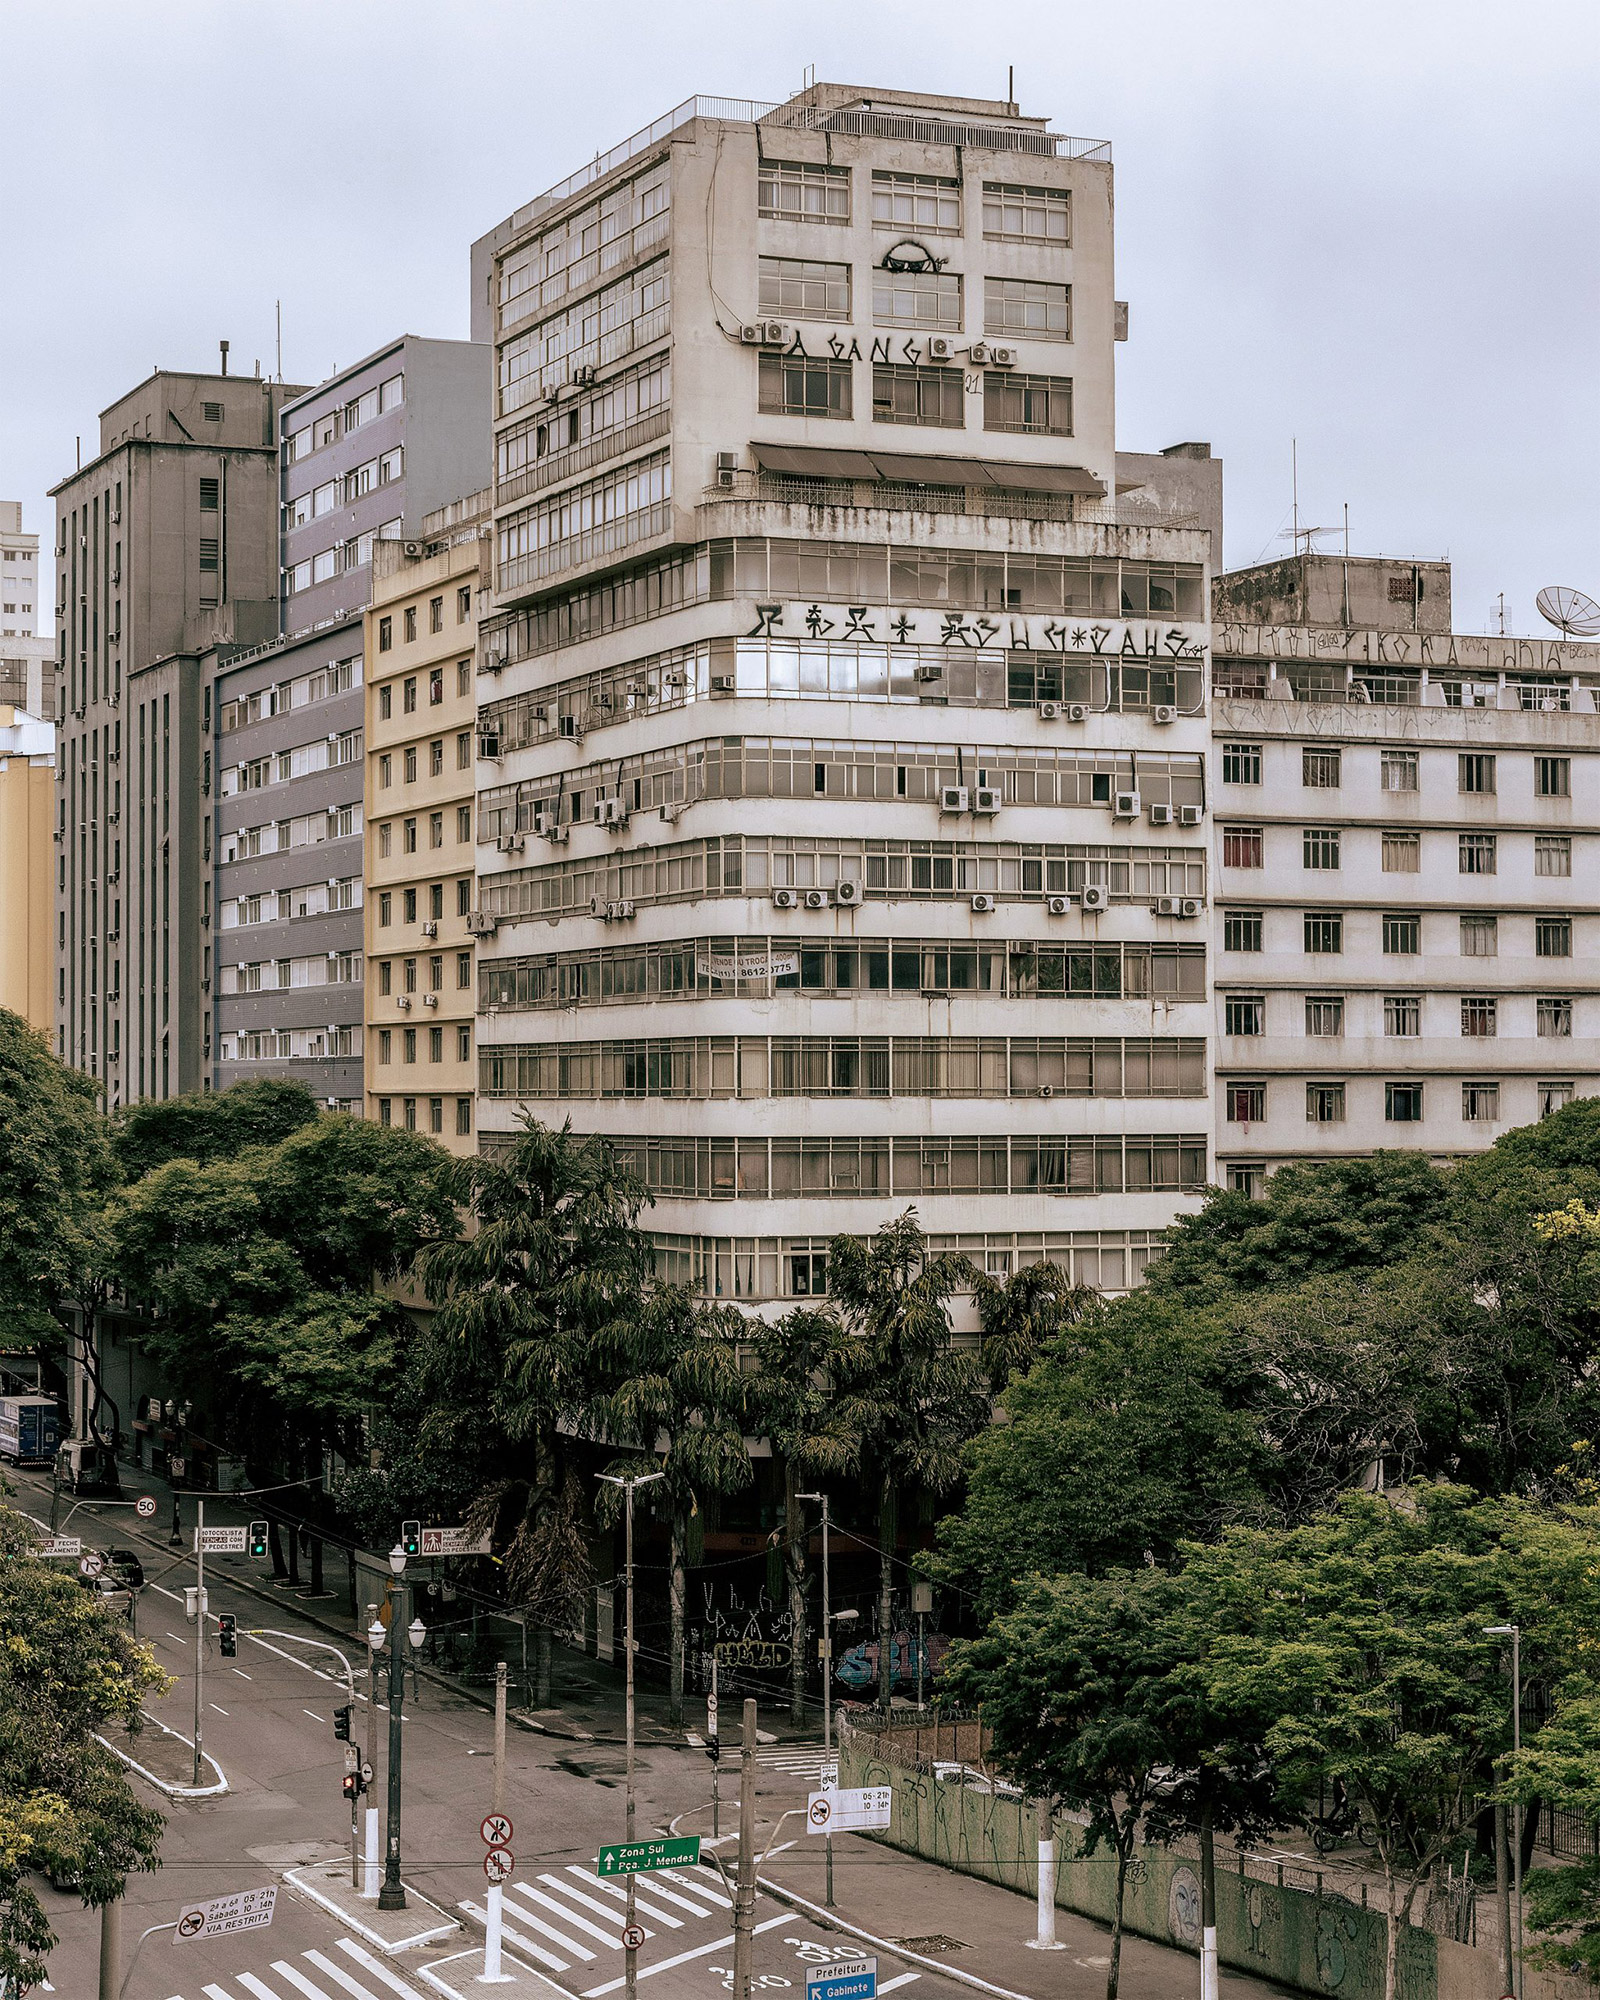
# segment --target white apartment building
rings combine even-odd
[[[38,635],[38,621],[42,592],[38,535],[24,531],[21,502],[0,501],[0,700],[41,719],[53,720],[57,711],[54,637]]]
[[[1218,1175],[1227,1185],[1258,1192],[1267,1171],[1290,1160],[1364,1155],[1381,1146],[1422,1148],[1439,1159],[1474,1151],[1580,1095],[1600,1094],[1600,904],[1594,885],[1600,842],[1600,645],[1452,633],[1448,565],[1310,555],[1222,576],[1217,589],[1213,638]]]
[[[999,1273],[1043,1255],[1112,1290],[1135,1282],[1163,1228],[1210,1179],[1207,759],[1207,518],[1193,494],[1219,491],[1201,446],[1120,469],[1115,446],[1112,170],[1107,145],[1059,136],[1009,104],[820,85],[779,106],[693,99],[518,211],[474,246],[474,337],[496,348],[495,581],[479,655],[479,1143],[504,1141],[521,1113],[610,1135],[649,1182],[659,1271],[722,1297],[775,1305],[825,1289],[826,1242],[914,1205],[929,1231]]]

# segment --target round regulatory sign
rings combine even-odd
[[[104,1568],[104,1557],[97,1552],[89,1550],[80,1556],[78,1567],[81,1576],[92,1579],[99,1576]]]
[[[622,1934],[622,1943],[627,1950],[636,1952],[642,1948],[646,1940],[646,1931],[641,1925],[634,1923],[624,1927]]]
[[[142,1519],[149,1519],[154,1517],[157,1511],[157,1502],[155,1496],[146,1494],[139,1497],[136,1502],[136,1515]]]
[[[196,1936],[205,1928],[206,1914],[202,1909],[192,1909],[184,1912],[177,1925],[176,1930],[179,1937],[186,1939]]]
[[[820,1797],[813,1800],[808,1807],[808,1817],[811,1824],[817,1827],[826,1826],[831,1818],[832,1808],[829,1800]]]
[[[513,1823],[506,1814],[496,1812],[485,1816],[480,1827],[480,1836],[488,1846],[508,1846],[513,1836]]]
[[[485,1853],[483,1866],[486,1877],[490,1883],[501,1883],[508,1879],[514,1868],[514,1856],[509,1849],[503,1846],[492,1846]]]
[[[364,1785],[371,1786],[374,1774],[372,1763],[363,1761],[360,1767],[360,1775]]]

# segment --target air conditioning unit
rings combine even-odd
[[[1101,911],[1109,908],[1110,892],[1104,885],[1090,884],[1082,890],[1081,901],[1083,909],[1087,911]]]
[[[1138,791],[1117,791],[1113,797],[1113,816],[1119,818],[1137,818],[1141,810],[1141,799]]]
[[[1154,826],[1166,826],[1173,824],[1173,810],[1169,804],[1153,803],[1149,809],[1149,821]]]
[[[1180,902],[1177,913],[1182,918],[1196,918],[1202,914],[1204,906],[1202,900],[1197,898],[1183,898]]]
[[[758,345],[763,342],[765,335],[765,323],[752,323],[740,325],[739,336],[742,344],[751,345]]]
[[[1016,364],[1018,353],[1017,348],[1012,345],[992,344],[989,350],[989,359],[995,367],[1008,368]]]
[[[844,907],[855,907],[862,904],[864,897],[864,885],[858,878],[843,878],[835,885],[834,900],[837,905]]]
[[[1170,704],[1161,704],[1156,706],[1152,712],[1154,722],[1161,725],[1167,725],[1173,723],[1177,718],[1177,708]]]
[[[596,379],[596,369],[593,365],[583,364],[573,370],[571,379],[572,387],[579,389],[585,389],[593,385]]]
[[[437,1008],[439,1003],[437,994],[430,991],[423,996],[423,1003],[426,1008]]]
[[[1088,704],[1080,702],[1071,702],[1064,704],[1063,710],[1066,721],[1078,723],[1086,721],[1089,713]]]
[[[1047,1099],[1053,1098],[1055,1093],[1054,1086],[1049,1084],[1037,1085],[1036,1094],[1039,1098]]]
[[[496,843],[497,850],[502,853],[518,853],[524,850],[525,836],[517,830],[497,836]]]
[[[681,688],[687,685],[688,675],[680,670],[673,670],[663,676],[663,685],[672,688]]]
[[[1003,791],[996,787],[978,787],[973,796],[973,810],[975,814],[992,816],[999,812],[1003,803]]]
[[[590,899],[589,910],[590,916],[604,920],[607,910],[607,904],[606,899],[597,896]]]
[[[798,892],[792,889],[778,889],[772,893],[772,901],[775,907],[784,910],[798,909],[800,900]]]
[[[719,467],[717,473],[717,483],[720,488],[731,489],[736,486],[736,471],[732,468]]]
[[[940,681],[943,677],[943,671],[942,666],[935,664],[929,664],[917,668],[917,680],[921,683],[928,684]]]
[[[505,663],[503,651],[491,648],[485,651],[483,662],[484,670],[491,672],[497,672],[502,669]]]
[[[733,695],[736,691],[736,676],[729,673],[713,674],[710,678],[710,690],[713,695]]]
[[[1151,905],[1152,914],[1160,916],[1173,916],[1178,914],[1178,900],[1169,896],[1155,899]]]
[[[996,909],[996,899],[994,895],[985,893],[980,893],[970,896],[970,907],[975,914],[990,914]]]
[[[983,366],[990,358],[990,348],[988,343],[982,340],[973,341],[968,350],[968,358],[974,365]]]
[[[814,888],[803,891],[803,906],[809,910],[821,910],[829,907],[830,901],[829,893],[823,889]]]
[[[1185,827],[1196,827],[1201,824],[1203,815],[1202,808],[1195,805],[1183,805],[1178,810],[1179,824]]]
[[[547,809],[535,810],[533,818],[533,832],[540,837],[549,838],[553,830],[559,823],[554,812]]]
[[[794,338],[794,329],[785,322],[769,321],[761,324],[760,343],[767,346],[789,347]]]
[[[608,918],[614,918],[620,920],[631,919],[635,914],[635,902],[631,899],[620,899],[608,905]]]
[[[953,340],[949,336],[933,335],[928,337],[926,344],[926,358],[929,363],[948,362],[954,357],[955,348]]]
[[[476,937],[486,937],[494,935],[498,924],[498,917],[492,913],[480,909],[468,913],[466,919],[466,928],[469,935]]]
[[[947,786],[941,787],[940,804],[940,813],[963,814],[969,810],[969,791],[965,786]]]
[[[626,826],[629,818],[629,811],[623,799],[612,797],[597,800],[592,811],[593,824],[614,827]]]
[[[421,935],[425,938],[436,938],[439,930],[438,922],[429,920],[423,923],[421,927]]]
[[[1045,899],[1047,914],[1058,917],[1067,915],[1070,908],[1070,898],[1065,895],[1049,895]]]
[[[425,549],[425,544],[419,541],[406,541],[402,543],[403,554],[408,558],[416,559],[423,556]]]
[[[1041,720],[1054,720],[1059,719],[1062,713],[1062,704],[1053,700],[1047,700],[1039,703],[1038,708],[1038,715]]]
[[[412,1006],[412,1000],[410,996],[406,994],[402,994],[397,997],[397,1006],[402,1010],[409,1010]]]

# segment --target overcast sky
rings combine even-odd
[[[23,499],[29,526],[50,535],[45,491],[97,437],[97,413],[153,367],[212,368],[223,336],[239,372],[273,365],[274,301],[282,299],[285,376],[313,383],[398,332],[465,337],[469,241],[576,166],[693,93],[777,100],[799,87],[808,64],[822,80],[1003,98],[1009,61],[1023,110],[1115,148],[1119,295],[1132,302],[1132,339],[1119,353],[1119,443],[1135,450],[1206,438],[1225,462],[1229,565],[1288,549],[1291,438],[1299,438],[1301,521],[1338,525],[1349,502],[1353,550],[1453,558],[1457,627],[1488,630],[1501,590],[1516,632],[1543,631],[1532,601],[1541,583],[1572,583],[1600,597],[1600,230],[1600,10],[1592,0],[1342,0],[1316,8],[1284,0],[1008,0],[813,0],[793,8],[720,0],[593,0],[562,6],[490,0],[233,0],[227,5],[0,0],[5,167],[0,182],[0,497]]]

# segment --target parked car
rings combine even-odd
[[[108,1569],[93,1578],[79,1576],[80,1584],[94,1595],[105,1607],[126,1617],[131,1615],[135,1592],[112,1571]]]

